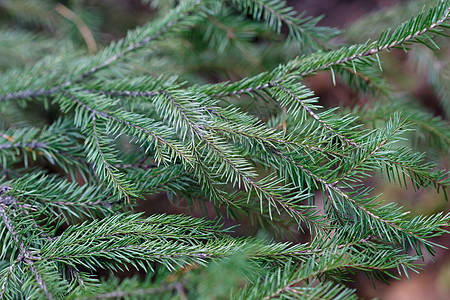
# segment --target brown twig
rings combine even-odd
[[[75,24],[83,38],[87,46],[90,55],[96,54],[98,50],[95,40],[90,30],[84,21],[76,14],[71,10],[62,4],[58,3],[55,7],[55,11],[65,18],[71,21]]]

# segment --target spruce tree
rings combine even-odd
[[[448,122],[405,100],[386,80],[381,55],[395,48],[416,52],[419,65],[426,66],[431,85],[435,88],[448,117],[448,78],[428,63],[442,52],[450,18],[450,1],[438,1],[392,29],[384,28],[406,11],[401,9],[358,24],[347,32],[318,25],[319,19],[300,14],[281,0],[162,0],[149,2],[158,14],[144,25],[129,31],[124,38],[98,49],[84,20],[65,6],[48,1],[0,1],[8,16],[2,24],[16,20],[26,25],[17,28],[5,27],[1,30],[0,61],[0,214],[1,220],[0,299],[160,299],[201,299],[209,297],[247,299],[356,299],[356,292],[344,285],[352,272],[363,272],[372,278],[396,278],[418,269],[424,256],[434,256],[437,245],[432,239],[448,233],[449,213],[411,216],[392,199],[375,194],[368,178],[378,173],[406,189],[433,189],[444,195],[450,183],[449,174],[436,166],[436,157],[449,158],[450,130]],[[373,99],[369,106],[323,108],[304,80],[326,70],[332,78]],[[187,207],[186,214],[156,214],[149,211],[147,217],[136,211],[136,202],[164,192],[171,203]],[[251,226],[261,233],[256,236],[237,236],[236,228],[223,225],[228,218]],[[116,272],[129,269],[146,275],[120,280]],[[429,144],[430,156],[413,149],[416,144]],[[292,237],[302,232],[310,241],[298,244]],[[69,20],[73,26],[60,28],[61,17]],[[192,211],[204,211],[204,217],[193,217]],[[210,209],[218,216],[212,220],[207,218]],[[364,36],[370,28],[378,38]],[[82,44],[88,43],[90,54]]]

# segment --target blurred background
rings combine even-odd
[[[128,30],[150,21],[155,16],[155,7],[141,0],[70,0],[64,1],[0,0],[0,70],[21,66],[35,62],[46,55],[67,49],[76,49],[82,54],[94,54],[105,45],[124,36]],[[436,53],[420,44],[411,51],[394,50],[388,55],[382,55],[383,70],[396,92],[396,97],[422,107],[424,111],[440,117],[449,122],[450,47],[448,39],[442,38],[438,40],[441,50]],[[290,5],[300,12],[313,16],[323,15],[320,25],[340,28],[345,32],[336,38],[331,43],[353,43],[364,42],[368,39],[376,39],[378,34],[387,27],[394,27],[426,7],[435,4],[435,1],[367,0],[290,0]],[[348,285],[357,288],[360,298],[398,299],[414,299],[443,300],[450,299],[450,252],[446,249],[436,247],[436,257],[423,261],[424,267],[420,275],[410,273],[410,280],[377,282],[375,288],[370,280],[362,274],[356,274]],[[441,211],[449,211],[450,207],[444,196],[430,189],[416,192],[411,188],[407,190],[390,183],[380,175],[369,179],[377,194],[383,193],[383,199],[398,202],[413,214],[429,214]],[[329,72],[320,72],[315,76],[307,78],[306,83],[320,98],[320,103],[326,107],[339,106],[343,109],[354,110],[383,100],[356,92],[338,81],[335,86]],[[260,58],[247,57],[248,64],[225,64],[220,71],[208,69],[207,55],[200,61],[191,62],[189,57],[184,57],[183,68],[207,81],[233,80],[274,67],[283,61],[262,51]],[[412,132],[411,145],[418,151],[426,151],[429,159],[438,162],[441,169],[450,169],[448,150],[428,139],[415,138]],[[162,212],[183,213],[184,209],[176,205],[165,193],[140,202],[137,209],[149,214]],[[244,224],[236,229],[236,234],[248,235],[256,234],[255,230]],[[434,242],[450,248],[450,236],[445,235]],[[23,51],[23,46],[33,44],[34,51]],[[298,236],[297,241],[305,242],[308,237]],[[288,50],[289,55],[296,56],[295,50]],[[202,216],[201,211],[194,211],[195,215]],[[389,114],[390,108],[386,106],[385,113]],[[2,32],[4,28],[13,29],[6,32]],[[363,121],[370,122],[370,116]],[[167,72],[177,72],[175,68]],[[214,219],[214,213],[208,216]]]

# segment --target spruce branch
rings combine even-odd
[[[178,128],[182,128],[182,133],[183,138],[190,132],[189,136],[192,142],[197,138],[211,149],[213,154],[219,159],[223,161],[218,168],[218,173],[223,172],[233,184],[239,186],[243,185],[250,195],[253,190],[261,200],[266,199],[269,204],[269,215],[272,214],[270,208],[272,207],[276,209],[279,214],[278,205],[289,213],[288,214],[300,221],[305,221],[309,223],[308,214],[305,215],[302,211],[295,207],[290,203],[300,198],[296,196],[293,200],[287,201],[287,197],[278,194],[271,191],[273,185],[268,183],[274,178],[268,178],[258,183],[252,179],[255,175],[247,162],[238,158],[225,148],[225,144],[217,144],[220,140],[216,139],[216,144],[209,136],[197,123],[202,121],[194,122],[187,112],[187,108],[182,106],[182,98],[177,98],[175,94],[165,92],[164,95],[171,106],[162,106],[160,114],[164,116],[169,109],[175,110],[179,117],[177,120],[182,120],[186,123],[183,127],[180,123],[175,124]],[[288,194],[290,190],[286,189],[285,193]],[[208,185],[211,186],[210,182]]]
[[[148,288],[136,289],[131,291],[127,290],[116,290],[112,292],[102,294],[98,294],[94,296],[88,297],[84,297],[74,298],[77,300],[103,299],[108,299],[113,298],[113,299],[129,297],[137,297],[153,295],[161,294],[169,292],[181,290],[184,283],[180,282],[172,283],[163,285],[158,287]]]
[[[85,65],[81,64],[74,73],[70,79],[46,89],[32,90],[24,90],[0,96],[0,102],[16,99],[27,99],[31,97],[35,97],[52,95],[63,92],[65,88],[80,82],[86,78],[103,69],[127,55],[127,54],[136,50],[142,48],[172,29],[175,25],[183,23],[184,19],[192,13],[201,2],[198,0],[188,0],[182,2],[177,9],[173,10],[171,14],[166,16],[159,21],[157,26],[146,28],[143,30],[137,30],[129,34],[129,40],[123,40],[116,44],[100,52],[96,55],[89,59]],[[93,65],[92,68],[88,66]],[[87,66],[89,69],[85,70]],[[116,54],[110,54],[116,52]]]
[[[303,77],[309,74],[324,70],[336,65],[340,65],[372,55],[376,55],[380,52],[404,45],[410,42],[422,42],[419,37],[429,32],[433,33],[440,32],[436,30],[441,26],[445,28],[446,24],[450,19],[450,2],[446,0],[428,11],[426,15],[422,13],[409,21],[397,27],[390,36],[390,29],[382,33],[376,42],[363,44],[325,53],[324,60],[329,60],[329,62],[321,64],[315,60],[314,54],[309,57],[300,58],[298,62],[293,63],[289,68],[294,68],[298,65],[302,71],[297,75]],[[346,51],[345,58],[342,54]],[[323,54],[319,53],[318,58]]]
[[[365,177],[369,175],[364,172],[367,170],[369,162],[375,156],[385,147],[386,147],[393,143],[398,135],[405,126],[405,122],[398,122],[398,124],[393,124],[390,126],[388,124],[387,132],[380,134],[381,138],[377,138],[380,140],[370,152],[369,147],[367,147],[366,151],[361,152],[360,156],[354,161],[352,166],[340,174],[335,178],[331,184],[334,185],[352,177],[351,178],[354,183],[358,177],[363,179]],[[364,169],[359,175],[358,169]],[[389,128],[390,127],[394,127],[393,129]]]
[[[437,171],[431,172],[435,167],[435,165],[431,163],[422,163],[424,155],[423,154],[411,153],[411,149],[400,148],[396,152],[382,156],[385,160],[386,165],[388,166],[385,170],[386,175],[395,182],[402,183],[407,187],[407,182],[404,175],[406,174],[416,189],[420,189],[421,187],[425,187],[431,184],[439,191],[441,189],[445,195],[446,190],[450,185],[450,177],[448,172],[442,171]]]
[[[308,52],[312,50],[320,49],[325,47],[324,43],[328,40],[339,34],[338,30],[332,28],[316,26],[321,18],[303,18],[304,14],[297,16],[295,10],[291,7],[287,6],[285,1],[275,0],[232,0],[233,4],[237,6],[243,13],[252,15],[253,18],[257,20],[264,20],[265,23],[279,33],[280,33],[283,23],[289,28],[289,37],[298,41],[301,52]]]
[[[18,179],[8,182],[13,188],[22,190],[22,196],[18,198],[18,205],[24,208],[24,210],[38,211],[50,217],[59,219],[62,218],[68,221],[70,217],[81,219],[85,216],[89,216],[93,217],[96,213],[100,215],[106,215],[110,214],[115,202],[112,196],[113,193],[111,189],[107,189],[103,186],[97,186],[86,184],[82,186],[76,183],[71,183],[67,181],[40,173],[30,175],[25,175]]]
[[[13,263],[10,268],[8,275],[2,285],[2,289],[1,294],[4,295],[6,283],[16,263],[23,261],[27,264],[31,271],[37,284],[42,290],[45,294],[48,299],[54,299],[54,296],[48,291],[47,285],[39,271],[35,265],[35,260],[40,260],[41,258],[35,255],[30,251],[26,249],[25,244],[17,233],[14,226],[12,220],[8,216],[8,212],[10,207],[14,206],[16,199],[12,196],[5,195],[6,192],[10,190],[10,187],[6,186],[1,186],[0,189],[1,190],[0,197],[0,216],[4,225],[8,231],[16,245],[19,250],[19,255]]]
[[[9,280],[12,274],[14,269],[19,262],[19,260],[15,260],[10,266],[8,270],[8,272],[4,279],[1,287],[0,296],[1,297],[3,298],[5,295],[6,291],[6,287]]]
[[[449,214],[409,216],[398,204],[379,201],[367,179],[378,172],[405,188],[420,189],[430,187],[445,194],[450,182],[449,174],[427,160],[435,158],[408,148],[408,138],[415,134],[440,154],[449,152],[446,121],[400,101],[375,66],[382,64],[377,54],[416,43],[437,47],[431,37],[449,27],[450,1],[443,1],[393,30],[384,31],[376,41],[335,47],[328,40],[338,31],[317,26],[318,19],[299,15],[282,0],[249,0],[217,1],[185,0],[176,2],[159,1],[154,5],[168,10],[92,56],[80,56],[74,51],[56,51],[32,65],[10,68],[0,76],[0,215],[1,219],[0,296],[7,298],[41,298],[174,296],[221,298],[203,291],[203,281],[214,282],[214,274],[223,274],[218,286],[236,291],[226,296],[249,299],[289,298],[322,299],[354,299],[354,291],[343,286],[349,272],[364,271],[370,277],[395,277],[392,268],[407,276],[424,254],[435,255],[436,238],[448,233]],[[354,90],[385,96],[387,102],[353,110],[321,107],[313,93],[301,80],[325,69],[342,77]],[[165,192],[170,203],[186,214],[136,213],[137,198]],[[244,236],[223,226],[228,220],[209,221],[192,216],[200,212],[205,216],[231,219],[268,235],[267,240]],[[149,273],[148,279],[118,282],[116,271],[131,268]],[[284,27],[289,30],[286,46],[274,35]],[[304,54],[294,59],[294,49],[291,39],[298,43]],[[104,282],[95,275],[110,271],[112,279]],[[305,243],[270,241],[274,239],[307,239]],[[244,78],[230,83],[226,78]],[[400,118],[406,114],[412,125]]]
[[[135,114],[127,113],[119,110],[114,112],[107,113],[104,111],[100,111],[93,108],[83,102],[78,98],[70,94],[65,94],[78,105],[88,111],[94,116],[98,116],[106,118],[119,125],[126,127],[130,133],[130,135],[134,135],[137,131],[141,137],[137,140],[144,141],[154,141],[156,145],[155,146],[159,154],[157,157],[161,163],[166,160],[170,162],[175,158],[179,157],[188,167],[191,163],[191,159],[182,145],[173,140],[166,139],[162,134],[164,133],[168,134],[167,129],[150,119],[139,116]],[[168,159],[161,149],[159,149],[159,144],[171,151],[170,157]],[[151,131],[145,128],[151,127],[151,125],[155,126],[157,130]],[[82,125],[84,118],[80,117],[79,125]],[[115,127],[110,131],[119,131],[119,127]],[[65,106],[68,104],[62,104]]]
[[[447,0],[441,5],[429,10],[426,16],[420,15],[416,18],[399,26],[392,35],[389,35],[390,30],[382,33],[378,41],[354,46],[334,51],[320,53],[316,56],[315,54],[301,58],[292,61],[281,69],[282,74],[287,72],[287,76],[292,75],[288,73],[294,72],[295,77],[303,77],[309,74],[324,70],[336,65],[341,65],[362,58],[376,54],[387,49],[393,48],[415,40],[428,32],[434,32],[441,26],[445,26],[450,17],[450,6]],[[16,92],[18,93],[1,96],[0,101],[5,101],[19,98],[23,99],[35,96],[52,94],[67,86],[71,85],[72,81],[67,81],[48,90]],[[146,41],[141,45],[140,43],[129,45],[130,49],[126,48],[124,52],[105,61],[87,71],[80,76],[80,80],[115,61],[130,51],[145,45],[153,39],[150,37],[145,37],[141,42]],[[251,87],[230,91],[211,94],[212,97],[220,97],[238,95],[253,92],[270,87],[275,82],[268,82]],[[155,38],[162,34],[164,30],[160,32],[155,33]],[[284,79],[283,77],[277,80],[279,82]],[[410,33],[404,36],[403,32]],[[320,63],[324,61],[329,61],[325,63]]]
[[[32,141],[28,143],[25,142],[21,143],[15,143],[1,144],[0,146],[0,150],[16,148],[24,148],[32,150],[40,148],[46,148],[47,144],[46,143],[38,142],[35,140]]]
[[[324,251],[317,253],[313,252],[309,253],[311,259],[303,261],[301,265],[295,264],[287,264],[283,267],[274,268],[270,275],[253,285],[249,285],[241,290],[238,294],[236,298],[254,299],[262,298],[267,299],[280,298],[288,296],[302,295],[305,299],[334,299],[351,295],[354,291],[343,288],[339,283],[328,281],[339,277],[338,275],[350,268],[372,272],[377,271],[388,274],[389,265],[393,266],[399,263],[404,267],[404,272],[408,269],[414,269],[414,265],[413,260],[399,254],[394,255],[385,249],[383,250],[375,244],[367,245],[368,240],[364,239],[355,244],[364,247],[358,250],[350,244],[346,245],[331,246]],[[364,261],[361,255],[366,251],[376,253],[372,261]],[[332,257],[328,254],[334,251],[337,255]],[[333,240],[335,237],[329,237]]]
[[[336,50],[324,52],[319,52],[292,60],[287,64],[279,67],[270,74],[261,74],[255,77],[246,79],[236,83],[213,85],[208,88],[210,97],[220,98],[251,93],[269,88],[273,86],[277,83],[281,84],[285,81],[294,78],[301,78],[319,71],[325,70],[335,66],[342,65],[356,61],[389,49],[397,47],[415,41],[417,42],[419,37],[429,32],[433,33],[438,31],[439,27],[446,27],[450,17],[450,2],[446,0],[428,11],[426,15],[422,14],[408,22],[401,25],[390,35],[390,30],[383,32],[378,40],[372,43],[368,42],[364,44],[354,45]],[[349,65],[349,67],[354,67],[354,65]],[[261,83],[261,78],[265,79]]]
[[[54,94],[60,90],[57,88],[53,88],[51,89],[41,89],[36,91],[34,90],[28,90],[11,93],[3,95],[0,98],[0,102],[3,102],[11,100],[19,100],[33,98],[43,96],[49,96]]]
[[[276,84],[275,82],[274,87],[280,90],[285,93],[299,103],[307,113],[311,115],[314,119],[331,132],[347,143],[355,147],[359,147],[360,146],[356,143],[343,136],[337,132],[320,117],[315,113],[314,112],[309,106],[305,105],[304,100],[301,99],[297,96],[292,91],[277,83]]]
[[[114,183],[114,186],[118,189],[119,193],[119,197],[123,195],[126,197],[128,204],[130,200],[129,195],[135,193],[128,187],[129,183],[120,179],[120,175],[117,171],[115,167],[108,162],[106,157],[102,149],[102,145],[100,144],[100,140],[97,129],[97,118],[95,113],[92,113],[92,126],[93,140],[95,144],[96,149],[100,158],[100,164],[98,160],[94,160],[93,153],[89,153],[92,158],[90,160],[88,156],[88,161],[94,162],[94,168],[98,168],[102,178],[107,178]],[[102,171],[105,170],[106,174]],[[112,158],[107,159],[111,160]]]
[[[450,148],[450,138],[449,123],[438,116],[435,116],[425,111],[413,103],[412,103],[403,99],[394,102],[390,101],[388,105],[375,104],[370,108],[360,108],[357,113],[360,115],[361,122],[370,123],[381,121],[387,121],[388,109],[391,111],[402,111],[404,115],[408,115],[408,119],[412,127],[417,129],[424,133],[415,137],[417,140],[432,144],[446,154]]]
[[[401,225],[396,222],[402,214],[398,209],[392,211],[392,205],[388,205],[384,207],[374,208],[373,201],[377,198],[366,198],[367,194],[362,192],[353,197],[338,186],[336,182],[328,182],[296,162],[290,157],[285,155],[275,149],[274,152],[290,163],[294,164],[298,168],[304,173],[322,185],[324,189],[330,197],[331,206],[337,211],[342,210],[337,207],[341,205],[339,199],[340,198],[352,204],[349,208],[355,211],[355,218],[369,222],[376,222],[373,226],[377,229],[379,235],[387,238],[391,241],[402,242],[398,235],[405,237],[418,254],[420,252],[420,248],[417,243],[421,243],[428,247],[432,245],[425,237],[432,235],[435,230],[446,230],[438,228],[448,223],[449,216],[437,216],[429,225],[425,227],[423,232],[420,230],[408,230],[409,225],[408,222],[401,222]],[[391,210],[388,214],[386,211],[389,207]],[[374,225],[378,222],[380,225]]]
[[[87,89],[83,90],[80,90],[80,92],[87,93],[96,93],[101,94],[112,97],[140,97],[147,98],[147,99],[165,92],[163,91],[142,91],[116,90],[102,90]]]

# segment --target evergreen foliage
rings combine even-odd
[[[372,278],[398,277],[419,269],[419,258],[436,253],[433,238],[448,233],[450,214],[411,216],[394,201],[375,194],[368,178],[378,173],[397,185],[417,190],[431,188],[444,195],[450,183],[449,173],[436,167],[429,157],[409,147],[408,139],[429,143],[432,152],[448,155],[450,140],[449,122],[403,100],[383,77],[381,54],[395,48],[428,51],[432,60],[450,25],[450,0],[441,1],[393,29],[384,29],[376,40],[338,45],[331,40],[342,33],[337,29],[319,26],[319,19],[299,14],[282,0],[200,0],[150,2],[160,15],[92,55],[87,55],[82,42],[47,36],[16,28],[0,30],[0,55],[9,57],[0,59],[0,215],[1,219],[0,298],[95,299],[206,298],[210,296],[241,299],[357,299],[355,291],[345,286],[349,274],[360,270]],[[324,109],[303,79],[328,70],[334,81],[340,80],[359,92],[370,94],[381,102],[365,107]],[[24,23],[69,34],[73,27],[58,26],[58,15],[47,16],[52,1],[0,1],[8,14]],[[213,221],[187,215],[155,214],[146,217],[135,210],[137,200],[164,192],[173,203],[186,204],[191,211],[213,209],[219,217]],[[258,237],[236,237],[234,230],[223,225],[223,217],[247,223],[265,234]],[[429,81],[438,92],[444,108],[448,107],[448,82],[439,70],[431,69]],[[117,271],[131,269],[144,271],[147,276],[118,280]],[[308,243],[284,242],[301,230],[312,237]],[[109,280],[99,276],[110,272]]]

